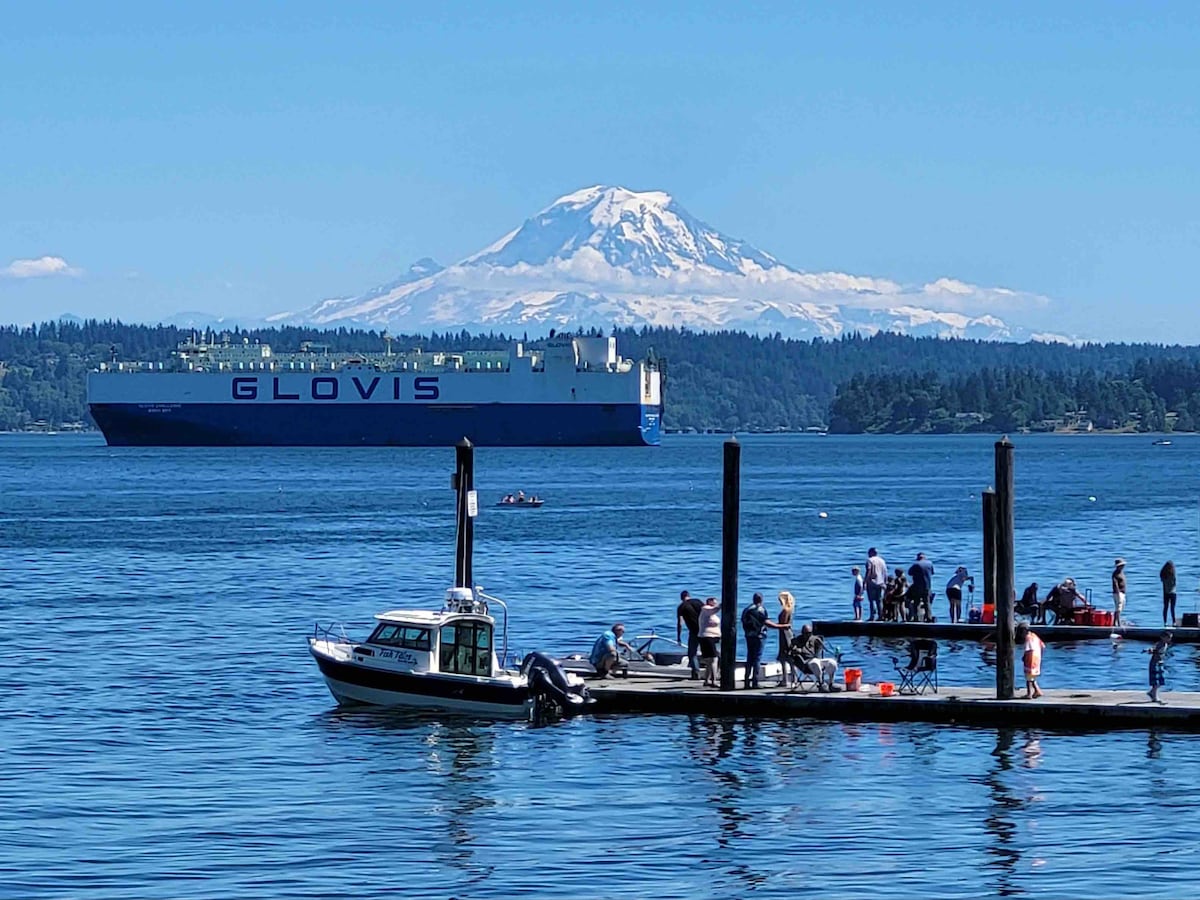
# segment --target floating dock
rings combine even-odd
[[[1155,703],[1143,691],[1094,691],[1063,689],[1045,690],[1041,699],[996,700],[994,688],[942,686],[939,693],[882,696],[874,685],[863,685],[863,690],[825,693],[813,689],[795,690],[775,687],[729,691],[699,687],[694,681],[628,678],[588,682],[597,713],[634,713],[801,718],[845,722],[917,722],[994,727],[1034,727],[1054,730],[1103,731],[1123,728],[1200,731],[1200,693],[1162,692],[1165,702]]]
[[[813,631],[824,637],[859,637],[898,640],[924,638],[978,642],[996,631],[992,624],[899,622],[839,620],[814,620]],[[1114,635],[1125,640],[1154,643],[1165,630],[1171,631],[1173,644],[1200,644],[1200,628],[1126,627],[1067,625],[1056,626],[1033,625],[1031,629],[1046,643],[1104,640],[1112,639]]]

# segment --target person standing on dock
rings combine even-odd
[[[1170,625],[1173,627],[1178,625],[1176,614],[1177,584],[1177,574],[1173,561],[1168,560],[1160,571],[1160,579],[1162,583],[1163,599],[1163,624],[1165,628],[1168,624],[1168,610],[1170,614]]]
[[[683,590],[680,595],[680,602],[677,608],[677,643],[682,643],[682,631],[685,626],[688,634],[687,647],[687,657],[692,679],[699,679],[699,668],[698,657],[700,628],[699,619],[703,604],[697,599],[692,597],[687,590]]]
[[[888,577],[888,573],[886,563],[882,557],[878,555],[876,548],[872,547],[868,550],[866,565],[866,591],[869,604],[869,621],[883,620],[883,599]]]
[[[932,621],[931,600],[932,581],[934,573],[934,568],[931,562],[927,560],[924,553],[918,552],[915,563],[907,570],[911,580],[909,591],[910,609],[910,618],[916,621],[927,622]]]
[[[747,652],[744,680],[744,689],[756,688],[760,686],[759,677],[764,643],[768,628],[769,617],[764,605],[764,599],[761,593],[754,592],[751,604],[742,611],[741,624],[745,637]]]
[[[858,567],[852,567],[852,573],[854,580],[853,609],[853,616],[855,621],[861,621],[863,609],[863,598],[865,587],[863,578]]]
[[[1158,696],[1159,689],[1165,685],[1165,659],[1171,644],[1172,636],[1169,631],[1164,631],[1149,652],[1151,656],[1149,666],[1149,687],[1148,694],[1152,702],[1160,702]]]
[[[774,627],[778,630],[779,644],[778,657],[781,667],[780,687],[789,687],[799,682],[799,677],[791,660],[789,651],[794,635],[792,624],[794,612],[794,596],[788,591],[784,590],[779,592],[778,598],[780,605],[780,610]]]
[[[716,597],[710,596],[705,601],[699,615],[699,650],[704,669],[704,686],[718,687],[719,682],[719,668],[718,657],[721,634],[721,611]]]
[[[1040,676],[1040,667],[1044,642],[1023,623],[1016,627],[1014,634],[1014,642],[1023,647],[1022,658],[1026,683],[1026,699],[1037,699],[1043,695],[1037,681]]]
[[[1114,563],[1114,569],[1112,575],[1112,590],[1114,606],[1114,627],[1120,627],[1126,602],[1126,588],[1125,561],[1121,558],[1117,558]]]
[[[946,588],[946,593],[949,605],[950,623],[962,622],[962,585],[969,582],[973,590],[974,582],[966,567],[960,565],[947,583]]]

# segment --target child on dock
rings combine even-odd
[[[1023,622],[1017,626],[1014,632],[1015,643],[1023,645],[1023,652],[1022,657],[1026,683],[1026,699],[1037,699],[1043,695],[1037,682],[1040,673],[1040,666],[1044,642],[1026,626]]]
[[[1158,690],[1165,685],[1165,658],[1170,646],[1172,638],[1171,632],[1165,630],[1149,652],[1151,656],[1149,664],[1149,687],[1148,694],[1152,702],[1161,702],[1158,697]]]
[[[852,574],[854,578],[853,611],[855,621],[859,621],[862,619],[863,599],[865,591],[865,584],[859,568],[856,566],[852,568]]]

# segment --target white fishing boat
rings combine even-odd
[[[553,702],[567,715],[583,710],[589,700],[582,680],[561,670],[553,660],[539,653],[529,653],[518,670],[505,668],[501,662],[507,659],[507,610],[501,601],[476,589],[457,587],[447,590],[443,608],[435,611],[416,609],[391,610],[374,616],[378,624],[363,641],[352,641],[341,627],[315,628],[308,647],[337,703],[412,707],[500,717],[528,718],[539,701]],[[496,621],[490,613],[490,603],[505,611],[500,652],[495,651]]]
[[[490,716],[518,718],[577,714],[591,702],[581,678],[566,673],[553,658],[541,653],[529,653],[517,669],[507,668],[507,606],[472,583],[473,518],[479,508],[473,487],[473,446],[465,438],[456,448],[458,464],[453,483],[458,494],[455,580],[439,609],[421,608],[396,609],[376,614],[376,627],[361,641],[352,640],[341,626],[316,627],[308,640],[309,649],[337,703],[425,709]],[[492,604],[503,611],[500,653],[496,647],[496,621],[491,612]]]

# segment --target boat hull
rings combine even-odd
[[[334,659],[310,645],[310,650],[332,695],[340,705],[365,705],[434,710],[501,718],[528,718],[532,707],[532,701],[526,685],[492,680],[398,672],[369,667]]]
[[[538,403],[426,404],[358,404],[118,403],[92,402],[89,411],[111,446],[453,446],[465,436],[478,446],[644,446],[660,444],[660,408],[638,404]]]

